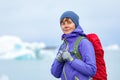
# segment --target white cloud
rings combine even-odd
[[[27,41],[32,40],[39,40],[39,38],[46,40],[50,37],[53,41],[55,38],[57,43],[58,38],[55,37],[57,36],[61,37],[58,34],[62,33],[59,31],[61,31],[59,27],[59,18],[62,13],[63,12],[67,10],[72,10],[76,12],[80,15],[80,24],[84,26],[83,27],[87,33],[88,32],[95,31],[100,33],[101,31],[105,32],[103,33],[108,35],[108,33],[106,32],[111,31],[113,31],[113,27],[115,32],[116,30],[120,30],[118,28],[120,19],[119,16],[120,10],[119,3],[120,1],[116,0],[110,0],[112,1],[106,0],[105,1],[103,0],[98,1],[92,0],[88,1],[84,0],[74,0],[76,1],[71,0],[67,5],[65,4],[69,1],[64,1],[62,0],[58,1],[50,0],[52,1],[44,0],[13,0],[12,2],[8,0],[1,0],[0,3],[1,10],[0,15],[0,21],[1,31],[0,33],[1,35],[6,34],[13,34],[23,37],[21,38]],[[115,33],[113,33],[109,32],[111,33],[109,35],[114,34],[115,36]],[[51,26],[50,30],[47,29]],[[48,33],[49,33],[49,35],[47,34]],[[107,38],[109,37],[104,37]],[[107,31],[105,30],[109,30]],[[56,4],[53,4],[54,3]],[[115,29],[116,28],[118,29]],[[47,33],[46,32],[47,31]]]
[[[8,76],[4,74],[0,75],[0,80],[10,80]]]

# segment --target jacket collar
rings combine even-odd
[[[80,25],[78,25],[74,31],[69,34],[63,34],[62,36],[62,40],[66,39],[67,40],[70,38],[81,36],[86,36],[86,35]]]

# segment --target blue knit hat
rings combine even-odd
[[[79,16],[75,13],[72,11],[67,11],[63,13],[60,18],[60,23],[61,21],[61,20],[65,18],[70,18],[74,23],[76,28],[79,24]]]

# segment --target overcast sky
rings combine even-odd
[[[102,41],[103,45],[116,44],[120,44],[120,39],[119,35],[120,27],[120,1],[118,0],[87,0],[69,0],[71,1],[63,0],[18,0],[1,0],[0,3],[0,36],[7,35],[14,35],[20,37],[23,41],[34,42],[44,42],[49,45],[59,45],[62,33],[59,23],[59,18],[64,11],[69,10],[75,11],[78,15],[79,15],[80,19],[79,21],[85,32],[86,33],[94,32],[98,34]]]

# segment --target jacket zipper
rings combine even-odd
[[[65,66],[64,64],[63,71],[63,72],[65,80],[68,80],[66,74],[65,70]],[[65,50],[68,50],[68,45],[69,45],[67,41],[65,40],[64,39],[66,46]]]
[[[75,80],[79,80],[80,79],[76,76],[75,75]]]
[[[65,66],[64,64],[63,71],[63,72],[65,80],[67,80],[67,78],[65,70]]]

